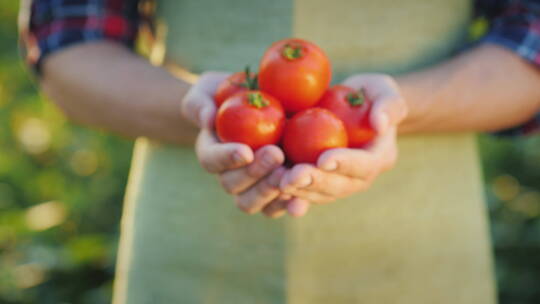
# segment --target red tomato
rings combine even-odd
[[[246,91],[234,95],[225,101],[219,109],[216,118],[216,128],[218,136],[222,142],[237,142],[246,144],[255,150],[265,145],[278,143],[281,137],[285,121],[285,114],[280,102],[268,94],[258,91]]]
[[[318,106],[327,109],[332,112],[344,122],[347,131],[349,143],[349,147],[358,148],[362,147],[374,139],[376,133],[370,122],[370,113],[372,105],[372,101],[368,99],[362,90],[358,91],[342,85],[337,85],[327,90],[318,104]]]
[[[291,113],[297,112],[314,106],[324,93],[330,83],[331,77],[331,66],[327,57],[321,49],[314,44],[304,40],[298,39],[285,39],[272,44],[262,57],[260,64],[259,79],[259,83],[261,90],[270,94],[280,100],[286,112]]]
[[[215,93],[214,98],[216,105],[219,108],[224,101],[235,94],[241,92],[257,89],[257,78],[256,74],[250,73],[248,68],[243,72],[237,72],[231,75],[220,84],[217,89]]]
[[[336,148],[347,147],[348,142],[346,130],[342,121],[331,112],[325,109],[319,108],[311,108],[298,113],[291,118],[286,125],[284,132],[283,143],[284,151],[288,159],[295,163],[315,163],[322,152],[328,149]]]

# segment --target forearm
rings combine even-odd
[[[540,110],[540,69],[525,61],[509,51],[494,45],[483,45],[442,64],[429,69],[397,77],[397,81],[409,108],[409,114],[400,127],[400,133],[437,132],[470,131],[494,131],[517,125],[526,121]]]
[[[189,88],[189,84],[174,77],[161,68],[155,67],[123,47],[112,42],[95,42],[72,47],[52,55],[45,59],[41,84],[45,92],[66,114],[71,119],[80,123],[106,129],[116,133],[132,137],[145,136],[164,141],[181,144],[192,144],[197,134],[197,129],[181,116],[181,100]]]

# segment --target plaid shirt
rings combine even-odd
[[[82,42],[105,39],[115,41],[133,49],[135,39],[142,24],[151,25],[155,3],[151,0],[23,0],[20,19],[21,40],[28,64],[33,67],[39,73],[41,61],[49,54],[65,47]],[[475,10],[477,17],[485,17],[489,22],[490,26],[489,30],[482,40],[504,46],[531,63],[540,67],[540,0],[476,0],[475,5]],[[502,132],[510,135],[527,134],[540,131],[540,112],[535,119],[525,125]]]

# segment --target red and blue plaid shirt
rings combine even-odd
[[[27,61],[39,73],[40,64],[43,58],[58,50],[77,43],[106,39],[118,42],[132,48],[141,24],[152,24],[153,0],[23,0],[21,12],[21,38]],[[489,30],[482,40],[504,46],[531,63],[540,67],[540,0],[476,0],[475,5],[476,15],[484,17],[489,21],[490,26]],[[525,125],[504,132],[512,135],[517,134],[532,133],[540,130],[540,112],[535,119]]]

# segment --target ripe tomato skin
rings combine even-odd
[[[223,142],[236,142],[243,143],[255,150],[265,145],[278,143],[282,134],[285,122],[285,113],[279,101],[268,94],[258,91],[246,91],[235,94],[225,101],[219,109],[216,118],[216,129],[219,139]],[[253,101],[253,97],[256,99],[260,97],[259,101]]]
[[[232,74],[221,83],[220,84],[217,89],[214,96],[215,103],[218,108],[225,102],[225,100],[239,92],[244,92],[250,90],[251,80],[256,79],[256,75],[247,71],[237,72]],[[246,76],[249,75],[249,78]]]
[[[331,66],[329,60],[323,51],[313,43],[300,39],[291,38],[278,41],[272,44],[267,50],[260,61],[259,74],[259,83],[261,90],[270,94],[280,100],[284,108],[287,113],[294,113],[314,106],[318,101],[328,86],[331,80]],[[298,49],[298,53],[294,52]]]
[[[347,131],[349,143],[349,147],[354,148],[360,148],[371,142],[376,135],[376,131],[372,128],[370,120],[370,114],[372,106],[372,101],[361,91],[359,92],[349,87],[341,85],[336,85],[327,90],[319,102],[317,106],[324,108],[330,111],[343,121]]]
[[[348,141],[345,127],[341,120],[331,112],[325,109],[315,107],[305,110],[296,114],[287,122],[283,136],[283,145],[284,151],[288,159],[294,163],[311,163],[315,164],[321,153],[328,149],[347,147]]]

